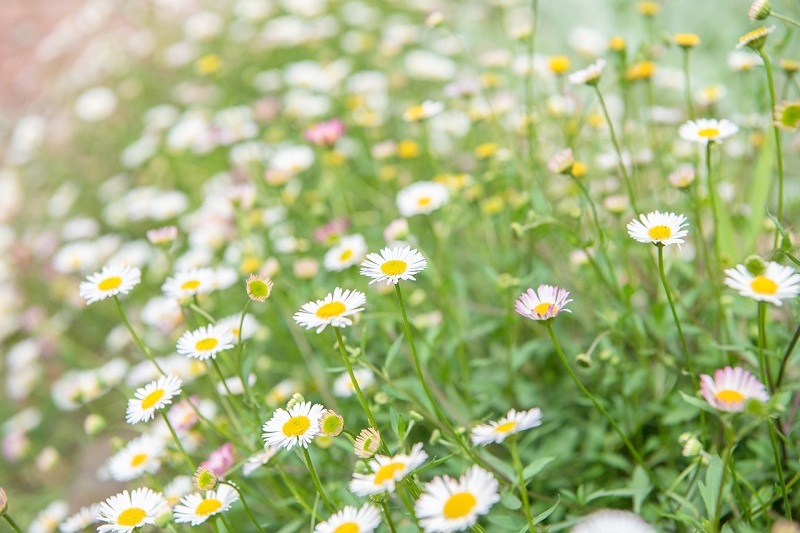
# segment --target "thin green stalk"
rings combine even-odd
[[[528,43],[528,57],[530,72],[526,73],[525,84],[526,93],[525,97],[527,114],[528,151],[532,166],[536,160],[536,140],[537,134],[534,119],[534,109],[535,93],[533,65],[535,50],[536,27],[538,20],[538,0],[532,0],[531,10],[532,20],[531,34]]]
[[[716,532],[720,531],[719,525],[721,517],[722,503],[728,471],[732,457],[733,449],[735,444],[735,440],[732,434],[732,430],[727,422],[723,421],[725,428],[725,432],[726,446],[725,450],[721,483],[720,484],[716,501],[714,517],[712,524],[712,531]]]
[[[797,27],[800,27],[800,22],[797,21],[787,16],[782,15],[773,11],[769,14],[775,18],[781,20]]]
[[[685,76],[685,93],[687,109],[690,120],[695,120],[695,113],[694,109],[690,83],[691,79],[690,74],[690,48],[683,48],[683,68]]]
[[[564,366],[571,377],[578,387],[583,393],[606,418],[612,427],[617,433],[635,460],[647,473],[651,478],[655,485],[660,487],[660,483],[658,479],[646,463],[612,416],[592,393],[588,391],[575,373],[568,361],[558,341],[551,323],[548,319],[546,324],[550,336],[557,353]]]
[[[473,531],[476,533],[486,533],[486,531],[480,524],[476,523],[472,526]]]
[[[220,394],[213,379],[209,373],[208,375],[209,381],[211,382],[212,388],[217,394],[224,409],[225,409],[226,413],[232,424],[233,424],[240,430],[238,418],[235,415],[234,410],[235,408],[230,400],[230,392],[227,398]],[[224,385],[225,381],[218,366],[212,358],[210,363],[206,361],[207,367],[212,367],[217,375],[217,377]],[[225,385],[225,389],[227,390],[227,386]]]
[[[215,517],[210,520],[214,533],[219,533],[219,529],[216,518],[218,517]]]
[[[774,421],[771,417],[768,421],[768,425],[770,433],[770,440],[772,445],[774,458],[782,491],[782,495],[785,515],[790,521],[792,518],[792,511],[788,496],[788,487],[786,483],[781,457],[778,447],[778,443]]]
[[[668,284],[664,266],[663,252],[664,246],[661,242],[656,245],[658,252],[658,263],[660,276],[667,298],[678,332],[682,347],[685,357],[688,370],[695,390],[700,390],[700,385],[698,379],[695,373],[690,353],[688,347],[677,312]]]
[[[215,324],[217,320],[207,312],[201,308],[197,302],[197,297],[195,296],[195,301],[189,303],[188,307],[197,314],[204,318],[207,322],[211,324]]]
[[[265,533],[264,529],[260,525],[254,517],[249,508],[242,492],[237,485],[228,481],[221,481],[221,483],[229,486],[235,490],[239,496],[240,500],[247,515],[251,521],[261,533]]]
[[[167,416],[166,412],[162,409],[159,411],[167,426],[171,434],[173,439],[187,464],[193,474],[196,469],[193,463],[189,457],[178,437],[177,434]]]
[[[391,533],[396,533],[396,528],[393,521],[387,504],[384,499],[381,503],[382,510],[385,517],[387,526]]]
[[[778,221],[782,223],[783,219],[784,193],[784,170],[781,141],[781,131],[777,125],[773,124],[773,129],[775,140],[779,182],[778,185],[778,204],[776,217]],[[771,106],[769,115],[771,117],[777,103],[774,83],[774,79],[769,55],[761,48],[759,53],[763,60],[767,77]],[[780,234],[779,230],[776,228],[775,244],[777,244]]]
[[[713,179],[712,169],[711,152],[712,142],[708,141],[706,145],[706,166],[709,198],[711,205],[714,224],[713,243],[715,262],[715,268],[718,272],[720,263],[719,230],[719,216],[716,193],[715,186]]]
[[[116,304],[124,325],[126,326],[134,340],[144,354],[155,366],[161,375],[166,375],[162,368],[159,365],[154,358],[148,347],[144,344],[140,337],[138,336],[128,320],[126,313],[120,301],[116,295],[112,296]]]
[[[20,528],[8,513],[7,512],[3,514],[3,516],[12,529],[17,533],[22,533],[22,530]]]
[[[252,300],[248,299],[241,313],[238,330],[237,353],[237,364],[245,393],[255,406],[248,383],[247,377],[245,375],[242,358],[243,346],[243,330],[245,317],[249,306]]]
[[[624,179],[631,206],[635,212],[639,212],[635,199],[632,182],[624,163],[623,157],[616,133],[603,97],[598,85],[594,84],[593,86],[600,102],[602,110],[608,125],[612,142],[618,158],[618,163],[619,169]]]
[[[324,493],[319,479],[315,470],[309,453],[307,447],[302,447],[303,452],[308,469],[316,489],[322,501],[330,513],[334,513],[335,509]]]
[[[313,516],[316,516],[314,509],[305,501],[299,492],[297,487],[293,478],[289,477],[285,472],[281,466],[277,465],[275,467],[279,474],[285,486],[288,487],[293,496],[295,501],[303,507],[307,512]]]
[[[333,329],[335,333],[342,358],[355,391],[369,422],[370,426],[375,429],[378,429],[377,423],[366,400],[355,376],[348,356],[346,351],[344,342],[339,328],[334,327]]]
[[[789,360],[797,343],[800,338],[800,324],[798,324],[794,334],[784,354],[782,359],[778,376],[776,382],[776,389],[780,389],[785,374],[785,370]]]
[[[534,530],[533,518],[531,512],[527,488],[527,484],[524,479],[522,462],[519,455],[516,436],[512,436],[509,440],[509,448],[511,455],[514,468],[517,474],[519,489],[523,507],[523,509],[530,531]]]

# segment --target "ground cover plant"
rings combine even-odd
[[[39,44],[35,61],[55,69],[50,101],[7,131],[0,181],[0,336],[4,382],[0,506],[3,527],[16,531],[229,531],[345,533],[394,532],[731,532],[799,532],[798,367],[798,169],[800,106],[797,4],[789,1],[626,1],[152,0],[144,3],[91,0]]]

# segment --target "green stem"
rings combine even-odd
[[[17,533],[22,533],[22,531],[20,528],[8,513],[4,513],[3,516],[13,530]]]
[[[779,449],[774,420],[770,418],[768,422],[771,443],[772,445],[774,458],[782,491],[782,495],[785,515],[790,521],[792,518],[792,512],[790,503],[788,497],[788,487],[786,482]]]
[[[690,120],[695,120],[695,114],[692,97],[690,81],[691,81],[689,64],[690,64],[690,48],[683,48],[683,68],[685,76],[685,95],[687,108]]]
[[[377,430],[378,428],[377,423],[366,400],[355,376],[349,359],[341,333],[339,328],[334,327],[333,329],[335,333],[342,358],[350,378],[353,386],[371,427]]]
[[[716,263],[715,269],[718,271],[720,270],[719,266],[721,262],[719,244],[719,217],[715,185],[713,179],[711,153],[712,142],[708,141],[706,145],[706,166],[709,198],[711,205],[714,225],[713,242],[714,255]]]
[[[215,517],[210,520],[214,533],[219,533],[219,529],[216,518],[218,517]]]
[[[201,308],[197,302],[197,297],[195,296],[195,301],[189,303],[188,307],[197,314],[204,318],[207,322],[211,324],[217,323],[213,316],[212,316]]]
[[[385,500],[380,503],[385,517],[387,526],[391,533],[396,533],[396,528],[394,524],[387,504]]]
[[[773,124],[773,130],[775,139],[778,170],[779,187],[778,194],[777,220],[782,223],[783,219],[784,189],[784,170],[781,141],[781,131],[777,125]],[[769,115],[771,117],[777,104],[774,83],[774,79],[769,55],[761,48],[759,53],[763,60],[767,77],[771,106]],[[775,244],[777,244],[780,234],[779,230],[776,228]]]
[[[245,374],[242,361],[243,343],[243,329],[246,313],[252,300],[248,299],[241,313],[239,323],[237,347],[237,362],[239,369],[240,377],[242,381],[243,388],[248,398],[253,400]]]
[[[773,11],[769,14],[775,18],[783,21],[795,26],[800,27],[800,22],[797,21],[787,16],[782,15],[777,13]]]
[[[235,490],[239,496],[242,503],[244,509],[247,515],[251,521],[261,533],[265,533],[264,529],[260,525],[254,517],[251,512],[241,491],[238,486],[230,482],[226,481],[221,481],[221,483],[229,486]]]
[[[715,512],[711,531],[716,532],[720,531],[719,526],[722,508],[722,503],[727,476],[728,471],[732,457],[733,449],[735,442],[732,434],[732,430],[727,423],[723,421],[725,428],[725,434],[726,444],[722,475],[715,506]]]
[[[517,445],[517,440],[516,436],[512,436],[509,440],[509,447],[514,467],[517,473],[518,482],[520,494],[522,501],[523,509],[528,525],[530,531],[534,531],[533,518],[531,512],[527,488],[527,484],[524,479],[523,472],[523,467],[520,458]]]
[[[792,353],[797,343],[800,338],[800,324],[799,323],[794,334],[786,350],[782,359],[778,377],[776,381],[776,388],[779,389],[780,388],[785,374],[785,370]]]
[[[189,457],[183,446],[166,414],[166,413],[163,409],[158,412],[160,412],[177,446],[183,457],[190,469],[193,474],[196,469],[193,463]]]
[[[155,366],[161,375],[166,375],[162,368],[159,365],[154,358],[148,347],[144,344],[140,337],[138,336],[128,320],[126,313],[117,295],[113,296],[122,320],[125,326],[126,326],[134,340],[144,354]]]
[[[526,93],[525,97],[526,101],[526,114],[528,141],[528,150],[532,166],[536,161],[536,136],[537,138],[536,125],[534,119],[534,111],[535,91],[533,65],[535,49],[536,26],[538,21],[538,0],[532,0],[531,10],[532,20],[531,34],[528,43],[528,58],[530,71],[526,73],[526,81],[525,85]]]
[[[309,453],[307,447],[300,447],[302,448],[306,463],[316,489],[322,501],[330,513],[334,513],[335,509],[324,493],[319,479],[315,470]]]
[[[770,394],[773,394],[775,390],[775,385],[773,384],[766,353],[766,318],[767,302],[758,302],[758,345],[759,365],[763,384],[769,387]]]
[[[571,377],[578,387],[583,393],[606,418],[622,440],[624,444],[638,464],[646,471],[653,481],[656,486],[660,486],[659,480],[648,466],[612,416],[592,393],[588,391],[575,373],[562,350],[550,321],[546,321],[546,325],[550,336],[557,353],[564,366]]]
[[[636,202],[631,179],[624,163],[623,157],[616,133],[603,97],[598,85],[594,84],[593,86],[599,99],[603,113],[608,124],[611,138],[614,147],[618,158],[618,163],[619,169],[624,179],[631,206],[635,212],[639,212]]]

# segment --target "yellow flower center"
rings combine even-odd
[[[444,509],[444,516],[449,519],[456,519],[465,517],[473,510],[477,503],[477,500],[474,495],[468,492],[460,492],[452,495],[445,504]]]
[[[775,294],[778,289],[778,285],[773,281],[761,275],[758,275],[751,281],[750,286],[753,291],[759,294]]]
[[[721,402],[730,403],[735,403],[744,401],[745,397],[743,394],[738,391],[732,390],[723,390],[716,393],[715,398]]]
[[[405,463],[398,462],[396,463],[390,463],[381,467],[375,475],[374,484],[379,485],[386,481],[394,478],[396,472],[400,471],[405,468]]]
[[[406,112],[406,116],[408,120],[413,121],[417,121],[423,119],[425,116],[425,111],[424,106],[420,105],[409,108]]]
[[[352,522],[348,522],[340,525],[332,532],[335,533],[360,533],[360,528],[357,523]]]
[[[191,280],[184,282],[180,287],[180,289],[185,290],[191,290],[195,289],[200,286],[200,281],[198,280]]]
[[[430,204],[431,202],[431,198],[426,196],[422,197],[417,200],[417,204],[420,206],[426,206]]]
[[[218,345],[218,339],[211,337],[197,341],[195,347],[197,351],[206,351],[211,350]]]
[[[147,459],[147,454],[143,453],[138,453],[140,454],[137,454],[132,457],[130,465],[133,467],[137,467],[143,464]]]
[[[551,71],[557,74],[561,74],[569,70],[570,66],[570,60],[565,56],[552,56],[549,60],[549,67]]]
[[[222,507],[222,503],[217,499],[212,498],[208,498],[200,502],[195,510],[195,514],[202,516],[206,516],[216,512]]]
[[[719,136],[720,132],[718,128],[705,128],[698,131],[697,134],[698,136],[706,138],[714,138]]]
[[[316,312],[316,316],[320,318],[325,319],[340,316],[346,311],[346,307],[343,303],[339,302],[330,302],[321,306]]]
[[[123,526],[135,526],[141,523],[141,522],[147,515],[143,509],[137,507],[133,507],[124,510],[118,517],[117,520],[118,525]]]
[[[288,437],[297,437],[305,433],[309,429],[311,424],[309,418],[303,415],[299,415],[291,418],[282,426],[282,433]]]
[[[676,34],[673,36],[675,43],[679,46],[688,48],[696,46],[700,43],[700,39],[698,35],[694,34]]]
[[[664,240],[670,238],[672,233],[670,229],[666,226],[662,225],[658,225],[653,227],[648,230],[648,235],[651,239],[656,240]]]
[[[516,422],[512,421],[510,421],[499,425],[495,428],[495,432],[498,433],[508,433],[514,429],[516,425]]]
[[[555,312],[557,312],[557,307],[555,307],[553,303],[543,302],[533,308],[533,312],[539,315],[545,315],[552,306]]]
[[[389,260],[382,264],[380,268],[383,273],[389,276],[399,275],[405,272],[407,268],[407,262],[400,260]]]
[[[340,258],[339,256],[340,261],[345,261],[349,259],[353,256],[353,253],[352,249],[348,249],[341,253]]]
[[[150,409],[164,396],[165,392],[163,389],[158,389],[146,396],[142,401],[141,405],[142,409]]]
[[[118,288],[122,283],[122,278],[118,276],[112,276],[114,277],[107,278],[101,281],[97,286],[99,290],[103,291],[107,291]]]

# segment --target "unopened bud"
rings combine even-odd
[[[766,262],[760,256],[756,255],[752,255],[747,257],[744,261],[744,265],[749,273],[755,276],[761,275],[765,272],[766,268]]]
[[[212,471],[202,466],[198,468],[193,477],[193,483],[200,491],[212,490],[217,486],[218,480],[218,475]]]
[[[105,418],[100,415],[96,414],[90,414],[85,418],[84,423],[84,430],[88,436],[95,436],[100,433],[106,428],[107,424]]]

